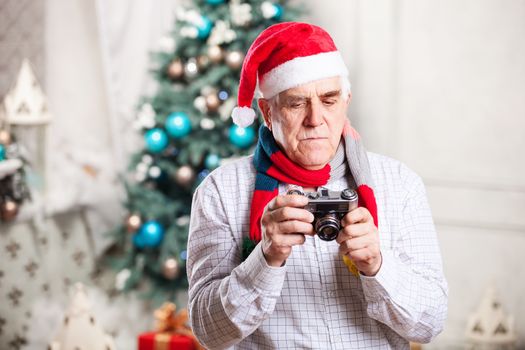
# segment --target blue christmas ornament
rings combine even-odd
[[[184,250],[180,253],[180,258],[183,260],[187,260],[187,252],[188,251]]]
[[[5,159],[5,146],[0,144],[0,161],[1,161]]]
[[[236,125],[232,125],[229,130],[229,139],[232,144],[240,148],[246,148],[250,146],[253,142],[255,137],[255,133],[253,127],[242,128]]]
[[[133,237],[133,243],[135,247],[141,249],[145,247],[143,236],[139,233],[136,233]]]
[[[207,169],[212,170],[216,168],[220,165],[220,158],[218,155],[214,154],[209,154],[205,159],[205,160],[204,164]]]
[[[144,223],[140,229],[138,235],[142,237],[137,239],[140,239],[145,247],[155,247],[159,245],[163,238],[164,234],[164,229],[161,224],[153,220],[151,220]]]
[[[218,94],[218,98],[222,101],[224,101],[228,99],[229,95],[227,91],[223,90],[220,90]]]
[[[199,184],[205,179],[208,174],[209,176],[210,171],[207,169],[203,169],[197,176],[197,180]]]
[[[212,29],[213,25],[213,24],[210,19],[202,15],[200,19],[195,25],[198,31],[198,38],[200,39],[204,39],[208,37]]]
[[[274,19],[278,20],[282,17],[283,11],[283,9],[281,5],[279,4],[273,4],[273,5],[275,9],[275,13],[273,17]]]
[[[206,4],[207,3],[211,5],[217,5],[221,4],[225,2],[225,0],[206,0]]]
[[[165,123],[165,127],[167,131],[170,136],[177,139],[184,137],[190,133],[191,129],[191,123],[189,118],[187,114],[183,112],[172,112],[167,118]]]
[[[157,153],[163,151],[167,147],[168,143],[168,138],[165,131],[159,128],[154,128],[145,133],[144,138],[145,138],[146,146],[149,151],[153,153]]]

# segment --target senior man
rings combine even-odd
[[[254,154],[218,168],[205,179],[194,194],[188,246],[189,307],[191,326],[202,345],[212,349],[408,349],[409,341],[428,342],[442,330],[447,311],[447,291],[436,234],[422,181],[415,173],[396,160],[365,151],[359,135],[345,116],[351,99],[347,69],[332,39],[322,28],[310,24],[293,22],[273,25],[260,34],[249,49],[242,67],[237,106],[233,112],[234,122],[245,127],[253,121],[255,112],[250,108],[257,84],[263,97],[257,101],[265,122],[259,132],[259,141]],[[339,191],[348,188],[356,190],[360,205],[343,216],[336,240],[321,240],[313,227],[314,215],[304,207],[310,202],[306,196],[286,193],[289,185],[300,186],[305,193],[324,189]]]

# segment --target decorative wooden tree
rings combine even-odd
[[[49,346],[49,350],[114,350],[115,348],[112,338],[104,333],[98,325],[94,316],[91,311],[91,305],[87,297],[82,284],[78,283],[74,286],[73,295],[71,303],[64,317],[63,323],[55,339]]]
[[[18,214],[20,205],[29,197],[29,191],[26,182],[26,174],[24,165],[29,155],[35,170],[40,170],[40,175],[44,176],[45,134],[43,125],[49,122],[50,116],[48,112],[46,100],[38,84],[28,61],[24,60],[17,79],[3,101],[3,105],[0,109],[0,222],[14,220]],[[22,134],[25,142],[24,147],[20,147],[16,141]],[[23,125],[18,131],[15,125]],[[26,147],[29,143],[33,147]]]
[[[468,320],[466,334],[469,345],[474,349],[513,349],[516,339],[516,335],[514,327],[514,319],[512,315],[506,316],[502,308],[501,303],[493,286],[489,286],[476,312],[471,315]]]

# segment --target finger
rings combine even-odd
[[[277,196],[269,202],[268,206],[269,210],[275,210],[282,207],[305,207],[308,203],[308,198],[301,195],[297,195],[283,195]]]
[[[348,257],[349,255],[350,259],[356,263],[364,262],[367,263],[371,262],[375,257],[375,255],[371,249],[367,248],[363,248],[363,249],[356,250],[348,252]]]
[[[305,235],[298,233],[289,233],[291,234],[282,235],[278,242],[279,245],[289,246],[300,245],[304,244],[305,240],[306,240]]]
[[[341,229],[340,233],[337,238],[337,242],[340,244],[344,241],[353,238],[363,236],[371,232],[374,228],[370,226],[370,223],[356,223],[358,224],[353,224],[346,226]]]
[[[290,220],[288,221],[284,221],[277,224],[278,230],[280,233],[287,234],[293,234],[297,233],[309,235],[314,235],[315,233],[312,224],[301,221],[295,220]]]
[[[367,248],[375,244],[375,242],[373,238],[369,236],[362,236],[355,238],[346,240],[341,243],[339,249],[340,253],[343,254],[349,253],[349,252],[362,249]]]
[[[370,213],[367,209],[363,207],[359,207],[349,212],[343,217],[342,224],[343,226],[347,226],[352,224],[373,221],[372,215]]]
[[[312,223],[314,219],[314,215],[308,211],[304,209],[300,208],[288,207],[284,207],[271,211],[270,214],[271,217],[274,221],[279,222],[289,220],[296,220],[303,221],[308,223]]]

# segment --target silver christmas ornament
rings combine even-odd
[[[200,125],[202,129],[206,130],[210,130],[214,128],[215,127],[215,123],[212,119],[208,118],[204,118],[200,121]]]
[[[190,58],[186,64],[185,63],[184,72],[186,77],[190,79],[194,78],[198,75],[199,71],[197,63],[197,60],[194,58]]]
[[[199,111],[202,113],[206,113],[206,98],[203,96],[198,96],[194,101],[194,107]]]

